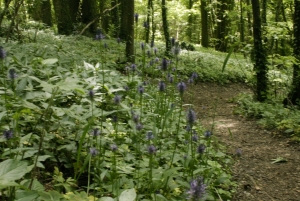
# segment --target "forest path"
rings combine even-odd
[[[188,93],[188,102],[193,104],[198,117],[203,125],[207,128],[211,128],[214,121],[214,128],[213,133],[220,141],[226,145],[228,154],[235,155],[238,148],[242,150],[242,157],[236,157],[235,165],[233,167],[233,175],[239,186],[235,195],[232,201],[300,201],[300,145],[291,144],[288,138],[277,135],[260,127],[254,120],[249,120],[241,116],[232,114],[236,105],[230,101],[240,93],[245,92],[252,93],[244,84],[227,84],[223,86],[213,83],[199,83],[193,86],[189,86]],[[272,163],[272,159],[276,159],[280,157],[287,160],[287,162],[276,163]],[[230,129],[232,136],[230,134],[228,129]]]

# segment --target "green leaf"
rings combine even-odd
[[[40,191],[44,191],[45,189],[44,187],[38,180],[34,179],[32,183],[31,190]],[[31,180],[24,180],[26,181],[22,181],[21,184],[22,185],[26,187],[27,188],[29,188],[29,186],[31,182]]]
[[[110,197],[103,197],[98,200],[99,201],[114,201],[114,199]]]
[[[59,201],[63,196],[59,193],[56,191],[52,191],[46,192],[40,191],[39,193],[41,197],[41,200],[46,201]]]
[[[34,191],[18,190],[16,193],[16,201],[30,201],[34,200],[39,196],[38,192]]]
[[[2,118],[6,115],[6,111],[2,111],[0,114],[0,122]]]
[[[14,181],[22,178],[27,172],[27,162],[23,161],[19,161],[11,159],[9,159],[0,163],[0,184],[5,181]]]
[[[119,198],[119,201],[134,201],[136,198],[136,192],[134,188],[133,189],[129,189],[122,192]]]
[[[223,63],[222,70],[223,73],[225,69],[225,68],[230,57],[234,49],[233,46],[232,46],[230,50],[229,51],[229,52],[226,57]]]
[[[0,180],[0,189],[1,189],[14,186],[18,186],[20,185],[13,181],[1,180]]]
[[[58,59],[56,58],[48,58],[50,59],[46,59],[42,61],[42,64],[47,65],[52,65],[56,63],[57,61],[58,63]]]
[[[172,175],[172,173],[173,175],[175,171],[176,172],[178,170],[182,169],[182,167],[174,167],[176,168],[167,169],[169,170],[165,171],[164,171],[163,175],[164,173],[164,178],[166,178]]]

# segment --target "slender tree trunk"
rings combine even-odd
[[[252,36],[253,35],[252,30],[252,21],[251,23],[252,15],[251,13],[248,9],[247,13],[248,31],[249,36]],[[250,5],[250,0],[246,0],[247,7],[251,6]]]
[[[162,0],[162,21],[164,34],[165,40],[166,49],[165,54],[166,56],[170,56],[171,52],[171,44],[169,32],[167,17],[167,13],[166,0]]]
[[[201,34],[201,43],[203,47],[209,47],[209,38],[208,21],[208,14],[206,9],[207,5],[207,0],[201,0],[201,7],[200,5],[201,13],[201,29],[202,27]]]
[[[240,0],[240,42],[242,42],[242,44],[245,40],[245,37],[244,28],[245,30],[244,26],[245,28],[244,21],[244,16],[243,18],[244,9],[243,0]]]
[[[267,83],[268,82],[267,75],[267,59],[265,50],[262,43],[261,28],[261,24],[260,7],[259,0],[252,0],[253,22],[253,28],[254,48],[253,52],[254,56],[254,69],[256,73],[256,90],[257,100],[261,102],[265,101],[267,98],[267,88],[268,90]]]
[[[134,0],[126,0],[126,3],[122,5],[125,7],[126,11],[124,15],[127,18],[126,23],[127,21],[126,41],[126,53],[127,61],[134,63],[135,59],[134,50]]]
[[[296,57],[296,61],[293,65],[293,79],[292,84],[291,91],[288,96],[289,97],[285,100],[285,104],[291,104],[300,106],[300,1],[298,0],[294,0],[294,44],[293,48],[294,52],[293,52],[295,59]]]
[[[147,9],[147,16],[146,21],[148,26],[146,27],[145,28],[145,42],[148,43],[149,43],[150,33],[150,26],[151,28],[150,23],[151,10],[152,6],[151,7],[152,3],[152,0],[148,0]],[[153,27],[153,24],[152,25]]]
[[[191,10],[193,6],[193,0],[189,0],[188,2],[188,6],[189,12],[188,18],[187,33],[187,38],[188,42],[191,42],[192,41],[193,25],[193,14]]]
[[[228,22],[226,11],[228,8],[228,0],[219,0],[218,3],[219,1],[217,8],[217,13],[218,19],[216,33],[217,42],[215,48],[215,49],[219,51],[226,52],[227,48],[227,45],[225,37],[226,37],[227,33],[227,20]]]
[[[153,1],[151,0],[151,23],[152,27],[151,25],[152,29],[152,32],[151,41],[155,41],[155,38],[156,26],[154,22],[154,10]]]
[[[119,36],[122,40],[126,41],[127,39],[128,32],[127,25],[128,23],[127,14],[128,16],[127,12],[128,8],[127,10],[127,3],[122,2],[120,6],[121,8],[120,25],[120,32]]]
[[[111,25],[114,25],[111,27],[115,30],[113,30],[113,35],[114,37],[118,37],[120,34],[120,15],[119,6],[117,7],[111,11]],[[111,3],[111,7],[112,7],[116,6],[119,2],[118,0],[112,0]]]
[[[216,13],[217,13],[215,8],[211,6],[209,10],[206,12],[210,13],[208,22],[209,26],[209,36],[213,37],[211,38],[216,38],[216,33],[215,29],[217,22],[216,24],[217,19],[215,18],[217,18]],[[212,4],[212,0],[206,0],[206,6]],[[206,9],[208,9],[207,6]]]

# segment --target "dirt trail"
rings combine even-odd
[[[241,92],[252,92],[241,84],[231,84],[223,86],[212,83],[200,83],[194,86],[190,86],[188,90],[192,98],[188,100],[194,104],[194,108],[197,112],[199,118],[206,128],[210,128],[213,122],[215,123],[214,134],[222,142],[228,147],[228,153],[234,155],[239,147],[242,151],[242,156],[236,159],[236,162],[233,168],[233,175],[239,186],[237,193],[232,201],[300,201],[300,145],[290,144],[289,139],[275,134],[259,127],[255,121],[246,119],[241,116],[234,115],[233,112],[235,105],[230,100]],[[287,162],[277,163],[272,163],[272,159],[281,158],[287,160]],[[229,128],[232,134],[232,139],[228,130]]]

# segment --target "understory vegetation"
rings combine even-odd
[[[227,54],[195,46],[195,51],[181,50],[173,46],[173,57],[169,59],[163,57],[163,44],[135,44],[136,63],[125,63],[122,55],[125,45],[119,40],[102,38],[97,40],[81,36],[56,36],[50,31],[45,30],[37,33],[37,42],[20,43],[16,42],[6,43],[1,50],[1,87],[0,125],[4,136],[0,140],[1,149],[0,180],[1,197],[5,200],[96,200],[103,201],[122,200],[180,200],[201,198],[207,200],[228,200],[234,194],[236,185],[232,179],[230,168],[234,159],[225,154],[225,148],[219,143],[210,130],[205,129],[197,119],[192,105],[186,104],[191,97],[187,91],[190,85],[210,81],[225,84],[231,82],[245,83],[254,89],[255,83],[250,58],[245,58],[240,54],[232,54],[222,73],[223,63]],[[236,99],[240,106],[235,112],[260,119],[259,123],[270,129],[276,128],[283,131],[298,140],[300,133],[299,121],[300,113],[296,108],[283,108],[282,101],[289,89],[292,61],[288,58],[278,58],[270,59],[270,97],[273,101],[262,103],[255,102],[252,95],[242,95]],[[28,37],[35,37],[33,32],[28,32]]]
[[[49,32],[38,32],[36,43],[6,43],[1,50],[1,94],[0,123],[3,134],[0,140],[1,147],[0,180],[1,200],[99,200],[103,201],[120,200],[171,200],[200,199],[213,200],[217,198],[228,199],[233,195],[236,184],[232,180],[230,169],[233,159],[225,154],[225,150],[210,131],[203,127],[197,119],[192,105],[185,103],[191,98],[186,91],[190,85],[203,80],[216,80],[219,69],[213,70],[214,66],[209,58],[212,52],[203,52],[198,55],[194,52],[182,52],[174,55],[172,61],[161,56],[162,48],[158,45],[151,46],[143,43],[136,45],[136,64],[122,63],[124,44],[118,40],[101,39],[97,40],[85,37],[66,36],[56,36]],[[223,83],[241,79],[239,68],[229,62],[228,68],[234,68],[237,73],[224,75],[219,81]]]

